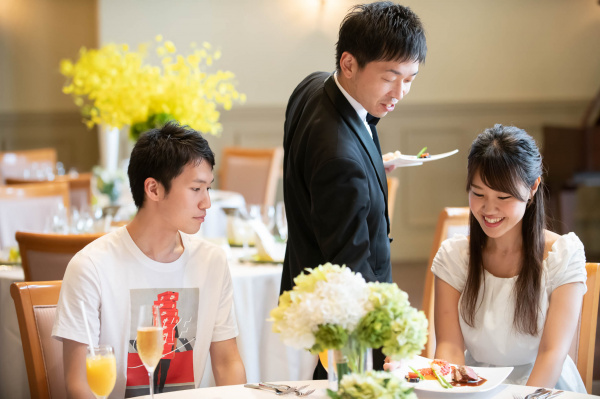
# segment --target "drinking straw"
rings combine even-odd
[[[88,337],[90,349],[93,358],[94,357],[95,357],[94,345],[88,323],[87,316],[86,314],[83,300],[80,300],[80,303],[84,321],[85,326]]]

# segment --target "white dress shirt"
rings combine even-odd
[[[368,112],[361,104],[352,97],[346,91],[339,82],[337,76],[337,71],[334,74],[334,79],[337,86],[345,97],[356,111],[359,117],[363,123],[366,127],[372,139],[373,135],[370,127],[366,120]]]

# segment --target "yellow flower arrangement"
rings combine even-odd
[[[74,62],[68,59],[61,60],[60,71],[67,79],[63,89],[64,93],[73,96],[75,103],[81,108],[85,123],[90,128],[97,124],[104,124],[118,128],[129,124],[132,138],[136,139],[143,131],[173,119],[204,133],[218,135],[222,130],[219,107],[230,111],[234,102],[243,103],[247,97],[236,90],[233,72],[219,70],[213,73],[206,73],[204,66],[209,67],[222,56],[219,50],[212,51],[211,45],[205,42],[202,46],[192,45],[193,52],[186,57],[178,54],[175,45],[170,41],[163,41],[162,36],[158,35],[156,52],[161,61],[161,66],[148,65],[144,63],[149,45],[141,44],[137,52],[130,51],[127,45],[108,44],[98,49],[81,48],[78,61]]]

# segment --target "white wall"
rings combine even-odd
[[[404,0],[403,4],[410,6],[422,19],[426,28],[429,50],[427,61],[406,101],[416,103],[451,103],[488,101],[589,99],[600,89],[600,6],[597,0],[546,0],[542,1],[498,0]],[[192,41],[208,41],[222,49],[223,57],[217,66],[237,73],[241,90],[248,94],[248,106],[283,105],[300,79],[313,70],[334,70],[334,49],[339,23],[346,11],[356,1],[338,0],[321,0],[99,0],[100,42],[127,43],[131,45],[152,40],[159,32],[183,49]]]
[[[411,92],[394,112],[382,120],[379,130],[383,151],[400,150],[405,153],[415,153],[427,145],[433,154],[460,148],[459,154],[445,160],[414,168],[403,168],[392,173],[400,179],[393,226],[392,258],[396,261],[416,261],[428,258],[438,213],[445,206],[466,206],[467,202],[464,186],[467,152],[474,137],[485,128],[497,123],[514,124],[525,129],[543,144],[542,127],[547,124],[578,126],[585,107],[600,88],[600,6],[597,0],[554,0],[534,1],[512,0],[404,0],[422,19],[427,32],[429,54]],[[239,145],[259,147],[281,145],[285,107],[288,97],[302,78],[316,70],[333,70],[338,26],[347,11],[356,2],[347,0],[194,0],[99,0],[100,43],[116,42],[133,45],[152,40],[157,33],[173,41],[181,51],[191,42],[207,41],[221,48],[223,57],[216,66],[236,72],[240,89],[247,94],[248,103],[222,114],[223,133],[220,138],[207,138],[218,157],[225,145]]]

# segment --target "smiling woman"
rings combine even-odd
[[[512,126],[496,125],[482,133],[474,140],[469,154],[467,186],[470,208],[470,237],[461,236],[445,241],[434,259],[432,270],[436,276],[435,295],[436,358],[448,359],[451,363],[482,367],[515,365],[513,369],[506,382],[525,385],[554,387],[585,393],[585,388],[573,361],[567,354],[578,322],[586,280],[585,257],[582,242],[572,233],[561,236],[545,229],[545,214],[541,156],[534,140],[524,131]]]

